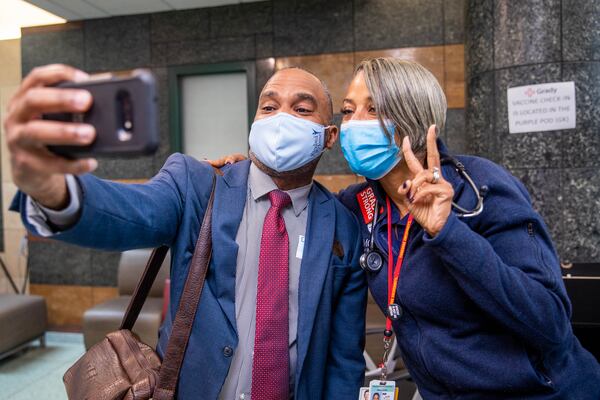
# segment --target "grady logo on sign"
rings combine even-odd
[[[533,96],[535,93],[535,92],[530,86],[525,92],[525,94],[529,97]]]

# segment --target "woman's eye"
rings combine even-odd
[[[341,113],[345,115],[350,114],[354,111],[350,109],[343,109],[342,108]]]
[[[295,110],[299,113],[310,113],[311,111],[311,110],[304,108],[300,107]]]
[[[376,111],[374,107],[370,107],[369,109],[369,113],[376,113]]]
[[[263,105],[262,110],[268,112],[273,111],[276,109],[272,106],[264,106]]]

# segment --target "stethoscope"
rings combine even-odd
[[[441,158],[441,164],[451,162],[456,170],[461,176],[467,182],[474,192],[477,198],[477,203],[475,207],[470,210],[462,207],[453,201],[452,206],[457,217],[464,218],[468,218],[477,216],[483,212],[484,206],[484,197],[488,190],[487,186],[483,186],[479,189],[467,172],[465,166],[460,161],[449,155],[446,155]],[[379,206],[376,199],[373,218],[369,225],[370,235],[369,239],[364,242],[363,253],[359,259],[359,263],[362,269],[368,272],[377,272],[382,268],[384,261],[383,254],[375,247],[375,226],[377,222],[379,211]]]

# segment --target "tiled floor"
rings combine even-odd
[[[0,362],[0,400],[66,400],[66,395],[62,380],[63,373],[84,353],[83,334],[71,333],[47,332],[46,337],[46,348],[39,348],[37,341],[33,343],[29,349]],[[411,400],[414,392],[414,383],[403,381],[398,383],[400,388],[399,400]]]
[[[6,400],[63,400],[67,398],[62,381],[63,373],[84,353],[83,334],[69,333],[47,332],[46,337],[46,347],[41,349],[35,341],[27,351],[13,356],[0,362],[0,400]]]

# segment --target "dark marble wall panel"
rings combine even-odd
[[[154,175],[159,170],[155,169],[154,156],[140,156],[136,157],[98,157],[98,168],[94,171],[94,175],[104,179],[133,179],[148,178]]]
[[[563,193],[562,188],[561,169],[511,169],[511,171],[526,187],[530,195],[533,207],[543,218],[550,231],[553,240],[559,254],[564,254]]]
[[[209,9],[192,9],[194,10],[176,11],[152,14],[150,17],[151,41],[155,43],[179,41],[185,41],[205,39],[209,37]]]
[[[36,66],[54,63],[61,63],[70,65],[80,69],[85,69],[84,54],[84,39],[82,23],[69,23],[60,30],[50,31],[36,31],[22,36],[21,43],[22,75],[25,76]]]
[[[562,165],[567,168],[596,167],[600,167],[600,129],[597,127],[582,127],[564,133],[562,140],[563,144]]]
[[[256,98],[258,99],[262,90],[264,86],[273,74],[275,70],[275,63],[273,59],[259,59],[255,61],[256,86],[255,84],[256,92]]]
[[[563,60],[568,61],[591,60],[600,60],[600,1],[594,0],[562,0],[562,29],[563,33],[562,40]]]
[[[493,112],[494,108],[494,72],[487,72],[470,78],[467,84],[467,105],[465,113],[466,117],[466,138],[468,145],[466,149],[466,153],[491,158],[497,158],[501,156],[501,150],[497,144],[497,141],[492,137],[495,133]]]
[[[600,126],[600,66],[600,62],[586,62],[584,63],[565,63],[563,66],[563,80],[568,81],[575,81],[576,90],[577,122],[577,127],[596,127]]]
[[[353,8],[351,0],[333,0],[329,1],[311,0],[278,0],[273,3],[274,56],[301,55],[349,51],[353,51]]]
[[[499,0],[495,2],[494,15],[494,63],[496,68],[526,64],[557,61],[561,59],[561,40],[560,36],[561,18],[561,0],[537,0],[521,1]]]
[[[491,28],[493,25],[493,1],[467,0],[467,13],[465,23],[465,55],[467,76],[473,76],[486,71],[492,70],[494,65],[494,32]]]
[[[107,252],[87,249],[56,241],[29,241],[29,251],[28,266],[30,270],[30,283],[35,284],[51,284],[88,286],[92,285],[101,286],[117,286],[118,263],[120,259],[120,252]]]
[[[159,171],[162,166],[171,153],[170,138],[169,104],[168,81],[168,73],[167,68],[153,68],[153,72],[156,78],[157,84],[159,103],[159,122],[160,142],[158,151],[154,155],[154,171]]]
[[[85,249],[80,247],[56,241],[30,241],[29,246],[28,267],[30,271],[30,283],[34,284],[38,283],[51,284],[84,285],[90,285],[94,284],[92,280],[91,254],[89,249]]]
[[[577,124],[575,130],[571,130],[564,135],[564,148],[563,161],[565,167],[585,167],[600,166],[600,62],[587,62],[585,63],[564,63],[563,68],[563,81],[575,81],[576,93],[576,112]]]
[[[210,36],[214,38],[217,37],[242,36],[257,34],[273,33],[273,27],[272,23],[273,17],[273,7],[271,2],[257,2],[255,3],[239,4],[228,6],[209,8],[210,18]]]
[[[233,37],[214,39],[207,39],[195,41],[181,41],[162,43],[156,43],[152,44],[152,64],[157,67],[181,65],[186,64],[206,64],[233,61],[250,60],[255,58],[255,39],[253,35],[249,37]]]
[[[445,143],[452,154],[466,154],[469,150],[469,144],[465,132],[466,127],[465,124],[465,109],[449,109],[447,113],[445,129],[443,136]]]
[[[502,151],[503,157],[500,162],[507,167],[512,168],[560,168],[562,159],[562,136],[561,131],[508,134],[501,135]],[[500,132],[496,134],[500,136]]]
[[[496,75],[495,105],[494,109],[495,119],[495,134],[501,143],[503,156],[502,163],[506,166],[512,168],[557,168],[561,166],[562,152],[562,135],[558,132],[517,133],[513,134],[508,133],[507,88],[531,84],[561,81],[561,66],[558,62],[551,64],[541,64],[497,70]]]
[[[273,34],[270,33],[266,34],[259,34],[255,35],[256,58],[258,59],[270,57],[274,56],[274,48],[273,41],[274,43],[274,38]]]
[[[513,87],[526,85],[561,81],[561,63],[551,63],[549,64],[536,64],[529,66],[522,66],[505,69],[501,69],[496,72],[496,126],[497,130],[508,133],[507,89]]]
[[[511,170],[528,187],[534,206],[544,218],[552,234],[562,261],[598,262],[600,258],[600,183],[597,171],[600,161],[600,67],[598,60],[600,39],[600,5],[597,1],[549,0],[510,1],[506,0],[469,1],[465,32],[468,72],[471,76],[468,81],[466,123],[468,139],[473,141],[472,152],[488,157],[498,153],[496,160]],[[508,134],[507,88],[524,85],[574,80],[576,88],[577,123],[575,129],[560,131]],[[479,129],[487,127],[491,119],[494,135],[487,141]],[[493,90],[489,91],[480,77],[493,73]]]
[[[108,252],[95,250],[91,250],[91,269],[92,281],[94,285],[117,287],[118,266],[121,255],[121,252]]]
[[[465,38],[464,34],[465,24],[466,4],[466,0],[443,0],[444,24],[444,44],[460,44],[464,43]]]
[[[409,0],[354,0],[354,41],[356,50],[380,49],[429,45],[444,43],[444,24],[439,22],[444,20],[442,13],[442,0],[419,1]],[[345,38],[350,40],[347,32]]]
[[[597,168],[582,168],[580,169],[565,169],[563,173],[563,188],[564,198],[562,204],[564,211],[564,222],[563,226],[565,238],[563,259],[573,262],[597,262],[600,258],[600,211],[600,175]]]
[[[85,44],[85,66],[88,71],[98,71],[121,70],[149,66],[151,61],[150,50],[150,15],[136,15],[112,18],[89,20],[84,22]]]

